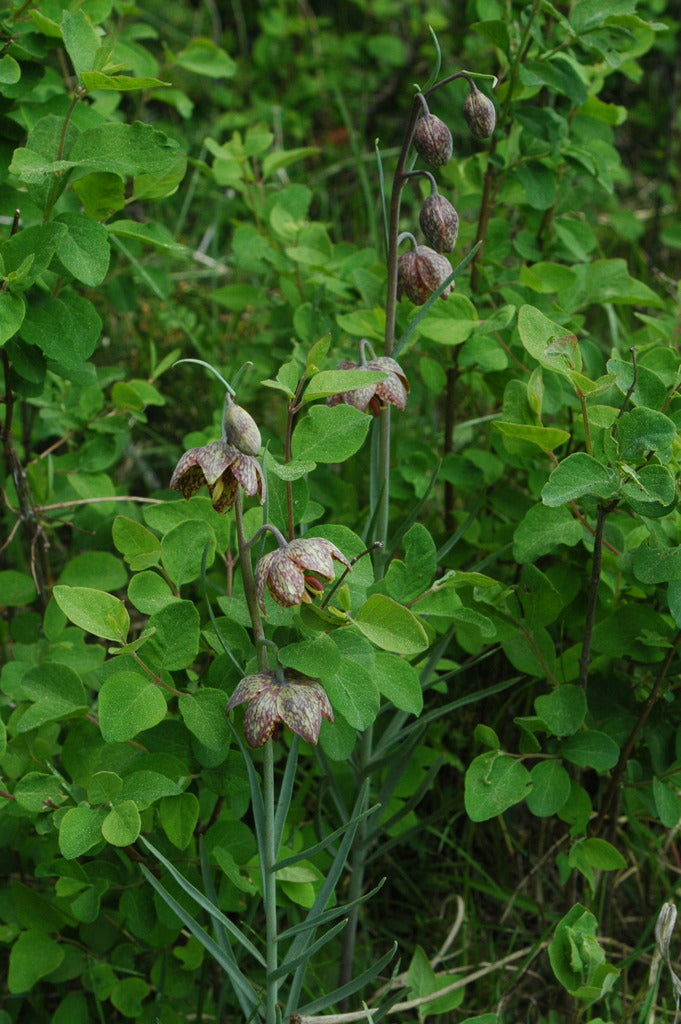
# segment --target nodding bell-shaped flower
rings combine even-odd
[[[489,138],[494,132],[496,120],[496,114],[493,102],[470,81],[470,91],[463,104],[463,111],[464,117],[473,136],[480,140]]]
[[[187,500],[204,485],[208,487],[213,507],[218,513],[228,512],[235,504],[239,486],[251,497],[257,494],[264,501],[265,485],[260,465],[252,455],[245,454],[229,443],[225,438],[185,452],[178,462],[170,482],[170,487],[179,491]]]
[[[322,581],[331,582],[335,575],[333,562],[338,561],[351,570],[351,564],[334,544],[324,538],[299,538],[279,546],[276,550],[266,554],[258,561],[255,570],[256,593],[261,609],[265,613],[264,596],[266,587],[275,601],[285,607],[293,607],[305,603],[309,603],[323,592],[324,586]]]
[[[323,718],[333,723],[333,711],[328,697],[319,680],[289,670],[278,674],[273,671],[266,671],[245,677],[239,682],[226,707],[227,714],[238,705],[247,704],[244,719],[244,735],[249,745],[254,748],[262,747],[270,737],[275,738],[282,723],[308,743],[316,746]]]
[[[416,124],[413,139],[416,150],[429,166],[434,167],[446,165],[452,157],[453,141],[450,130],[442,120],[433,114],[427,113],[420,117]]]
[[[364,363],[358,363],[350,361],[343,361],[337,365],[337,369],[377,371],[384,371],[387,375],[383,381],[332,396],[326,401],[331,407],[342,403],[351,405],[363,412],[368,412],[375,416],[379,415],[384,405],[392,405],[401,411],[405,409],[407,402],[407,396],[410,389],[408,380],[403,370],[395,360],[385,355],[371,359]]]
[[[459,219],[457,211],[451,203],[435,189],[431,195],[425,199],[419,215],[419,224],[428,243],[437,253],[452,252],[457,241],[459,226]]]
[[[451,273],[452,269],[446,257],[427,246],[417,245],[414,249],[407,251],[398,257],[398,274],[397,297],[401,298],[405,294],[415,306],[424,304],[432,292],[437,290]],[[452,281],[441,293],[441,298],[446,300],[455,285]]]

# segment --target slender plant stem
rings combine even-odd
[[[276,872],[272,869],[276,861],[275,835],[274,762],[273,743],[271,739],[265,745],[263,753],[263,787],[265,863],[263,872],[264,890],[263,897],[266,927],[266,950],[267,972],[266,995],[266,1024],[276,1024],[277,1016],[278,979],[272,977],[278,966]]]
[[[275,834],[274,763],[273,742],[270,738],[264,746],[262,771],[263,779],[264,837],[264,863],[261,867],[263,883],[263,907],[265,915],[267,977],[265,1001],[266,1007],[265,1024],[277,1024],[278,979],[273,977],[278,966],[276,873],[272,869],[276,861]],[[235,519],[243,585],[257,650],[260,670],[265,671],[268,667],[267,645],[258,602],[250,552],[250,545],[245,534],[243,515],[243,496],[239,488],[235,508]]]
[[[607,516],[616,506],[618,501],[614,500],[605,504],[599,504],[595,530],[592,569],[588,597],[581,654],[579,660],[579,684],[586,689],[591,658],[591,646],[601,573],[604,527]]]
[[[614,797],[618,790],[628,762],[638,738],[659,698],[671,664],[681,642],[681,629],[677,632],[651,691],[643,706],[641,714],[621,750],[618,761],[614,769],[598,815],[594,823],[591,834],[595,836],[600,831]]]

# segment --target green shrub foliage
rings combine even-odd
[[[5,957],[0,1023],[296,1021],[322,1012],[485,1023],[646,1021],[675,1005],[681,986],[671,967],[681,794],[681,516],[678,507],[681,413],[678,53],[678,13],[665,0],[475,1],[453,7],[404,3],[208,5],[110,0],[11,0],[0,13],[0,356],[2,370],[0,584],[0,939]]]

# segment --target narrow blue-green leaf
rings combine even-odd
[[[316,1013],[346,998],[362,988],[379,975],[382,971],[393,958],[397,949],[396,941],[390,950],[371,967],[346,984],[310,1003],[298,1008],[297,1012],[301,1015],[308,1015]]]
[[[380,804],[375,804],[340,827],[327,835],[324,839],[311,847],[307,848],[279,861],[274,864],[272,870],[276,872],[282,868],[286,867],[305,859],[310,859],[334,842],[350,828],[380,808]]]
[[[144,836],[140,835],[139,839],[166,869],[186,893],[207,912],[215,921],[219,921],[233,937],[262,965],[267,966],[264,957],[237,926],[228,918],[202,893],[179,872],[170,861],[161,854]]]
[[[302,954],[291,960],[286,958],[276,970],[267,976],[271,980],[283,977],[290,973],[300,965],[309,963],[311,957],[321,948],[329,942],[332,938],[346,927],[347,923],[347,918],[345,918],[327,931],[318,939],[309,946]]]
[[[356,899],[316,915],[312,919],[307,918],[303,921],[283,931],[278,933],[279,940],[284,940],[307,930],[319,927],[347,913],[353,907],[369,901],[374,895],[378,893],[385,883],[386,879],[384,876],[375,887]]]
[[[208,934],[185,910],[145,866],[141,865],[142,872],[147,880],[158,893],[164,901],[198,940],[215,960],[225,971],[236,990],[241,992],[247,999],[251,1014],[259,1001],[249,981],[235,963],[226,956],[215,941]]]
[[[281,845],[284,828],[290,805],[297,765],[299,742],[298,736],[294,734],[281,784],[275,815],[274,826],[274,848],[276,852]],[[272,871],[277,871],[277,865],[273,865]]]

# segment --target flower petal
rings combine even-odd
[[[267,576],[272,562],[277,554],[277,550],[263,555],[258,561],[256,565],[254,574],[256,585],[256,594],[259,606],[263,612],[265,612],[264,597],[267,580]]]
[[[259,492],[261,497],[263,496],[263,481],[261,469],[257,459],[251,456],[240,453],[238,453],[231,463],[231,471],[240,484],[247,495],[252,497]]]
[[[307,686],[298,684],[284,686],[280,689],[277,700],[278,713],[281,720],[295,733],[312,745],[316,745],[321,725],[321,709],[318,696],[312,688]]]
[[[226,707],[226,713],[228,713],[235,707],[246,702],[254,699],[266,688],[271,685],[275,677],[274,672],[268,671],[247,676],[241,679],[230,698]]]
[[[197,461],[203,470],[207,482],[209,486],[215,483],[229,468],[236,450],[222,440],[210,443],[196,450]]]
[[[328,581],[333,580],[335,574],[332,559],[341,553],[331,542],[323,538],[299,538],[290,542],[286,550],[289,558],[304,569],[316,573]],[[341,561],[345,557],[341,555]]]
[[[275,730],[279,720],[279,716],[277,708],[277,687],[275,684],[265,689],[249,703],[244,716],[244,735],[249,745],[254,748],[262,746],[272,735]]]
[[[276,602],[285,607],[292,607],[299,604],[304,600],[305,590],[305,583],[303,571],[299,565],[289,557],[290,544],[286,549],[280,549],[274,552],[267,573],[267,586],[272,596]]]

